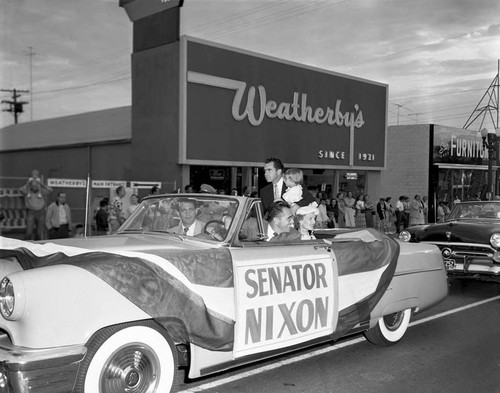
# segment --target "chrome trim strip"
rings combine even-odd
[[[464,264],[458,262],[453,269],[447,270],[447,272],[452,273],[456,272],[458,273],[467,273],[468,274],[481,273],[493,275],[500,275],[500,266],[492,266],[472,264],[468,265],[466,272],[464,270]]]
[[[25,348],[12,345],[8,337],[5,333],[3,336],[0,336],[0,359],[10,367],[11,369],[13,365],[18,365],[18,368],[30,368],[29,364],[54,360],[50,365],[48,364],[44,367],[50,367],[57,363],[57,359],[69,357],[82,358],[86,352],[86,347],[83,345],[77,345],[61,347],[38,349]]]
[[[446,242],[438,241],[434,242],[430,241],[422,241],[419,243],[421,243],[446,246],[450,248],[451,247],[457,245],[455,246],[462,247],[474,247],[491,250],[492,253],[497,252],[494,248],[489,245],[480,243],[475,243],[453,242]]]

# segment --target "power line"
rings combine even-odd
[[[71,86],[63,88],[56,89],[37,92],[36,94],[45,94],[58,92],[72,90],[80,89],[90,87],[96,86],[96,85],[112,83],[123,80],[130,80],[131,78],[130,76],[126,76],[124,77],[113,78],[111,79],[98,81],[83,85],[73,86]]]
[[[428,98],[433,97],[450,95],[467,93],[471,92],[480,91],[484,91],[484,89],[468,89],[470,90],[465,90],[453,92],[443,93],[439,93],[427,95],[415,96],[411,97],[397,98],[389,99],[389,101],[393,101],[395,100],[400,101],[412,99],[424,98]]]

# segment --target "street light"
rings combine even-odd
[[[500,137],[500,128],[498,128],[494,131],[483,128],[481,131],[481,135],[483,142],[483,148],[488,148],[488,176],[487,195],[487,199],[491,199],[495,193],[495,188],[493,182],[493,163],[496,159],[496,153],[498,149],[498,144]]]

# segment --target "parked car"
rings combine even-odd
[[[401,243],[373,230],[354,231],[322,230],[316,233],[317,240],[275,242],[267,241],[260,199],[255,198],[202,194],[174,194],[147,197],[114,235],[41,242],[27,242],[0,237],[0,392],[164,393],[175,390],[184,369],[194,378],[362,331],[368,340],[378,345],[389,345],[400,341],[407,329],[412,314],[438,303],[447,296],[448,287],[441,252],[433,245]],[[190,214],[196,215],[197,233],[182,230],[180,223]]]
[[[470,201],[456,204],[444,222],[433,224],[410,227],[400,233],[400,239],[415,243],[425,243],[437,245],[441,251],[447,271],[449,276],[465,278],[500,281],[500,201]]]

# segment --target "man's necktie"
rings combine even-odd
[[[280,194],[279,196],[278,185],[276,184],[274,184],[274,198],[275,200],[280,198],[281,196]]]
[[[184,230],[184,234],[187,235],[187,233],[189,229],[190,228],[184,227],[183,230]]]

